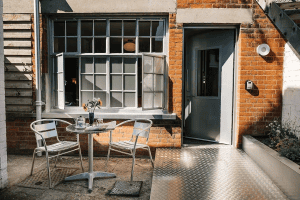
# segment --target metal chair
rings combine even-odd
[[[134,126],[132,135],[130,140],[126,141],[112,142],[112,132],[110,132],[109,146],[106,164],[106,170],[109,159],[111,150],[114,151],[125,154],[130,155],[133,157],[132,166],[131,177],[131,181],[133,181],[133,177],[135,161],[135,157],[136,149],[143,149],[148,150],[150,158],[152,164],[152,168],[154,165],[150,149],[151,148],[147,145],[150,131],[150,127],[151,127],[153,123],[152,121],[148,119],[144,119],[140,120],[134,119],[136,120],[128,120],[121,123],[116,126],[116,128],[125,124],[129,123],[134,122]],[[143,137],[146,138],[146,144],[137,143],[139,137]]]
[[[72,124],[68,122],[63,120],[57,119],[43,119],[41,120],[37,120],[31,123],[30,126],[31,130],[33,130],[36,136],[37,148],[34,149],[33,156],[32,166],[30,175],[32,175],[34,166],[35,154],[38,152],[45,152],[46,154],[47,167],[49,180],[49,188],[51,188],[51,181],[50,170],[49,159],[55,157],[56,157],[55,163],[54,167],[56,167],[56,164],[58,156],[72,152],[78,150],[81,162],[81,167],[83,172],[84,172],[82,160],[81,150],[79,140],[79,135],[77,135],[77,141],[60,141],[58,137],[56,126],[57,123],[60,122],[66,125],[70,125]],[[56,143],[49,145],[46,144],[46,139],[50,138],[54,138],[52,137],[56,137],[57,141]],[[49,156],[48,153],[58,153],[55,155]]]

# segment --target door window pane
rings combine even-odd
[[[94,35],[97,36],[106,36],[106,21],[94,21]]]
[[[95,38],[95,53],[105,53],[106,51],[106,38]]]
[[[81,84],[81,89],[84,90],[93,90],[93,75],[82,75]]]
[[[122,76],[120,75],[111,75],[111,90],[122,90]]]
[[[122,58],[111,58],[111,73],[122,73]]]
[[[140,21],[139,24],[139,36],[150,36],[150,22],[148,21]]]
[[[86,103],[84,104],[89,103],[87,102],[93,100],[93,92],[88,92],[84,91],[82,92],[81,93],[81,103],[82,101],[81,106],[83,102],[84,103]]]
[[[121,36],[122,34],[122,21],[120,20],[115,21],[111,20],[110,23],[110,36]]]
[[[124,58],[124,73],[135,73],[135,67],[136,59],[134,58]]]
[[[95,58],[95,73],[106,73],[106,58]]]
[[[163,36],[164,32],[164,30],[163,21],[152,21],[152,36]]]
[[[197,95],[200,96],[216,96],[216,98],[219,94],[219,49],[212,49],[210,50],[204,50],[198,51],[198,57],[197,78]]]
[[[95,75],[95,90],[106,90],[106,75]]]
[[[155,94],[151,93],[144,93],[143,100],[143,107],[147,109],[148,108],[153,108],[153,102],[154,104],[153,99],[153,95]]]
[[[81,61],[81,72],[84,73],[93,73],[93,58],[82,58]]]
[[[139,38],[139,52],[150,52],[150,38]]]
[[[65,38],[54,38],[54,52],[65,52]]]
[[[143,79],[144,87],[143,85],[144,91],[154,91],[153,84],[154,86],[153,81],[153,74],[144,74],[144,81]]]
[[[81,52],[84,53],[92,53],[92,43],[93,39],[91,38],[82,38],[81,41]]]
[[[135,107],[135,101],[136,101],[135,97],[135,93],[124,93],[124,107]]]
[[[65,36],[65,22],[63,21],[61,22],[54,22],[54,36]]]
[[[77,52],[77,38],[67,38],[67,52]]]
[[[100,98],[102,102],[102,106],[100,107],[106,107],[106,93],[104,92],[95,92],[94,96],[95,94],[95,98]]]
[[[124,89],[127,90],[135,90],[135,76],[129,75],[125,75],[124,78]]]
[[[155,82],[154,86],[154,90],[157,91],[163,91],[164,87],[163,89],[163,79],[164,81],[163,77],[164,79],[163,75],[156,75],[155,73],[154,78],[154,82]]]
[[[67,36],[77,36],[77,21],[67,21],[66,24],[66,28]]]
[[[81,35],[84,36],[93,36],[93,21],[89,20],[89,21],[82,20],[84,21],[81,21]]]
[[[162,107],[163,103],[163,93],[154,93],[154,107]]]
[[[111,95],[110,102],[111,100],[110,104],[111,102],[111,107],[122,107],[122,93],[118,92],[112,92]]]
[[[110,53],[122,53],[122,39],[120,38],[110,38]]]
[[[124,21],[124,36],[135,36],[136,34],[136,22],[134,21]]]

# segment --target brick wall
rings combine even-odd
[[[4,1],[0,0],[0,17],[1,15],[0,22],[0,189],[6,187],[7,183],[7,156],[6,135],[5,114],[5,100],[4,79],[4,59],[3,38],[3,23],[2,19],[3,7],[3,2]]]
[[[289,44],[285,44],[284,60],[283,83],[283,98],[282,115],[282,119],[283,123],[285,123],[289,122],[298,126],[300,125],[300,104],[299,100],[300,94],[300,56],[296,53],[295,53],[292,48]],[[299,137],[300,137],[300,133],[296,133]]]

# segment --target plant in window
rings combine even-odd
[[[82,106],[84,110],[89,112],[89,121],[90,125],[92,125],[94,121],[94,112],[96,108],[102,108],[99,106],[102,106],[102,102],[100,98],[95,98],[91,101],[87,101],[89,102],[87,104],[83,103]]]

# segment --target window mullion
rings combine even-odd
[[[135,100],[136,98],[135,104],[136,109],[138,106],[138,65],[137,67],[138,63],[138,58],[136,58],[135,67]]]
[[[106,90],[107,88],[106,93],[106,107],[110,107],[110,92],[111,94],[110,89],[110,59],[109,55],[106,59],[106,72],[107,76],[106,81]]]

